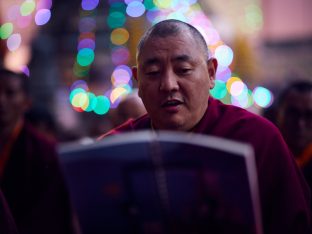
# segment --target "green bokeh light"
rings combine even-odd
[[[227,92],[225,96],[226,97],[224,97],[221,99],[219,100],[226,104],[231,104],[231,98],[232,96]]]
[[[89,112],[93,111],[97,104],[97,98],[93,93],[89,92],[87,93],[89,101],[87,108],[84,109],[84,111]]]
[[[88,107],[89,102],[87,94],[84,92],[80,92],[73,96],[72,103],[71,103],[74,107],[79,108],[81,108],[83,110],[84,107],[85,109],[87,105]]]
[[[126,4],[125,4],[121,2],[117,2],[112,4],[111,5],[109,10],[109,14],[116,12],[122,13],[125,14],[126,12]]]
[[[94,60],[95,54],[94,56],[94,51],[92,49],[86,48],[84,48],[80,50],[79,51],[77,55],[77,61],[79,65],[84,66],[89,66]]]
[[[33,14],[31,13],[35,10],[36,6],[36,3],[34,1],[30,0],[27,0],[23,2],[20,8],[20,12],[22,16],[27,16],[31,14]]]
[[[255,88],[253,92],[254,103],[255,101],[257,105],[263,108],[265,108],[271,105],[273,100],[272,93],[267,89],[263,87],[259,86],[260,87]]]
[[[1,39],[5,39],[9,38],[9,37],[13,32],[13,24],[11,23],[7,23],[3,24],[0,28],[0,37]]]
[[[86,91],[85,90],[81,88],[77,88],[77,89],[72,90],[69,96],[70,103],[74,102],[73,101],[74,96],[75,96],[80,93],[85,93]]]
[[[144,0],[144,5],[147,10],[155,9],[156,7],[153,0]]]
[[[223,81],[217,80],[215,82],[215,86],[210,92],[213,97],[217,99],[221,99],[225,97],[227,93],[226,85]]]
[[[153,2],[156,6],[156,7],[164,9],[170,8],[173,1],[171,0],[154,0]]]
[[[249,4],[245,9],[245,19],[247,26],[256,30],[261,29],[263,25],[263,21],[262,12],[260,7],[254,4]]]
[[[105,96],[98,96],[97,98],[97,102],[95,107],[94,108],[94,112],[99,115],[103,115],[107,113],[110,107],[110,103],[109,99]]]
[[[120,12],[112,12],[114,13],[110,13],[108,17],[107,22],[108,26],[113,29],[116,28],[123,27],[126,21],[126,18],[124,14]]]
[[[75,75],[76,76],[80,78],[85,77],[89,75],[90,66],[80,66],[76,61],[75,65],[74,63],[73,72]]]

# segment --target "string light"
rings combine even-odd
[[[169,0],[165,1],[157,0],[118,0],[111,0],[106,22],[111,31],[110,35],[111,49],[111,58],[112,64],[116,66],[111,76],[111,82],[112,86],[109,90],[103,91],[104,95],[96,96],[91,92],[85,83],[84,88],[79,87],[73,90],[71,95],[77,96],[77,99],[70,98],[75,101],[74,109],[78,111],[93,111],[97,114],[106,114],[110,108],[115,108],[122,99],[132,91],[131,70],[128,65],[130,54],[127,44],[130,37],[130,33],[126,28],[127,17],[137,18],[145,15],[146,18],[152,25],[166,19],[177,19],[194,25],[202,34],[206,41],[212,56],[217,58],[219,65],[217,70],[215,86],[211,91],[212,96],[225,102],[245,108],[255,105],[263,108],[269,106],[273,97],[271,92],[270,95],[257,86],[252,92],[245,83],[236,75],[234,76],[229,66],[232,64],[234,57],[233,50],[221,40],[220,35],[199,5],[196,0]],[[78,48],[77,59],[73,69],[76,76],[82,78],[88,76],[90,68],[95,58],[95,38],[93,30],[95,27],[95,20],[88,14],[90,18],[82,18],[79,25],[80,37],[77,48]],[[250,21],[249,28],[257,28],[261,27],[262,21],[260,8],[256,5],[249,5],[246,9],[245,19]],[[81,6],[84,11],[93,12],[98,5],[98,0],[82,0]],[[262,100],[264,97],[266,101]]]

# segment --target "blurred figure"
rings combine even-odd
[[[5,198],[0,188],[0,233],[11,234],[18,234],[17,228],[14,220]]]
[[[57,141],[57,126],[54,118],[52,114],[46,107],[40,106],[33,106],[27,111],[25,115],[26,121],[30,123],[39,132],[51,141]]]
[[[296,81],[292,82],[282,91],[277,99],[276,114],[276,123],[283,135],[290,149],[293,153],[298,164],[302,169],[311,188],[312,188],[312,82],[303,80],[301,81]]]
[[[37,132],[29,125],[24,120],[24,114],[30,106],[31,102],[29,95],[29,78],[23,74],[18,74],[5,69],[0,69],[0,181],[1,189],[9,206],[18,230],[22,234],[39,234],[46,233],[57,234],[73,233],[71,207],[68,194],[58,162],[57,156],[56,145],[48,140]]]

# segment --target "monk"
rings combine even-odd
[[[102,139],[110,135],[133,131],[148,129],[157,131],[166,130],[189,132],[212,135],[250,144],[254,147],[259,185],[263,229],[265,234],[288,233],[311,233],[310,213],[309,209],[310,199],[310,193],[306,183],[279,131],[273,124],[263,118],[238,107],[224,104],[210,96],[209,91],[215,86],[216,71],[218,63],[216,59],[210,57],[207,45],[203,37],[197,29],[186,23],[176,20],[166,20],[152,26],[142,37],[137,48],[137,66],[133,67],[133,75],[138,83],[139,94],[147,111],[146,114],[134,120],[130,120],[100,137]]]
[[[30,124],[25,121],[24,114],[31,104],[31,100],[29,90],[29,78],[23,74],[17,73],[1,68],[0,71],[0,185],[4,199],[7,204],[6,208],[11,215],[11,218],[2,217],[7,220],[12,220],[10,224],[15,223],[18,233],[23,234],[56,234],[70,234],[76,232],[72,223],[72,210],[68,192],[66,186],[58,160],[56,144],[35,130]]]

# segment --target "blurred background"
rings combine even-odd
[[[212,91],[212,95],[226,103],[230,103],[260,114],[274,103],[274,95],[290,81],[298,79],[312,79],[312,27],[311,20],[312,0],[155,0],[4,0],[0,0],[0,63],[11,70],[23,72],[29,76],[36,117],[50,118],[51,133],[61,142],[92,138],[96,137],[120,123],[126,113],[118,109],[126,98],[136,95],[136,83],[132,79],[131,66],[135,65],[135,50],[139,38],[148,27],[162,20],[171,18],[183,20],[198,28],[205,38],[212,55],[217,58],[219,63],[216,86]]]

